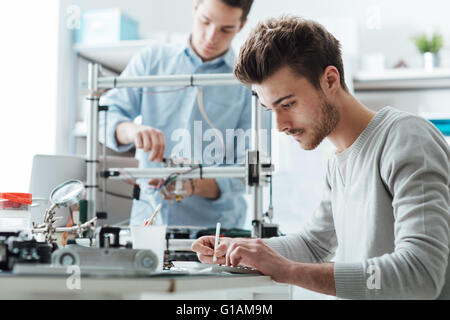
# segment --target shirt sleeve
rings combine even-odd
[[[100,98],[100,104],[110,107],[107,113],[106,132],[106,145],[113,150],[120,152],[124,152],[130,150],[134,144],[124,145],[119,145],[115,134],[117,126],[122,122],[128,121],[132,121],[141,114],[141,96],[139,88],[116,88],[111,90]],[[151,58],[150,47],[140,51],[134,56],[120,76],[125,77],[142,76],[147,74],[147,66]],[[99,139],[101,143],[105,143],[105,136],[103,133],[105,129],[105,119],[104,115],[100,114],[99,121]]]
[[[299,262],[322,262],[329,261],[334,254],[337,245],[337,241],[334,223],[330,196],[331,190],[327,174],[326,182],[322,199],[319,206],[314,212],[305,225],[299,232],[281,237],[276,237],[268,239],[264,239],[265,242],[281,255],[291,260]]]
[[[410,117],[400,120],[394,125],[386,141],[380,163],[380,174],[385,186],[392,196],[392,205],[395,222],[394,227],[395,245],[394,252],[360,262],[350,263],[335,263],[334,272],[337,296],[342,298],[357,299],[434,299],[438,297],[445,282],[449,251],[450,220],[449,179],[449,167],[450,153],[448,145],[440,133],[427,120]]]

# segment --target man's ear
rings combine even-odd
[[[246,18],[245,20],[241,22],[241,25],[238,31],[239,32],[243,29],[246,24],[248,20]]]
[[[340,85],[340,74],[337,68],[333,66],[329,66],[327,67],[326,67],[321,77],[321,79],[320,83],[323,91],[333,93],[337,91],[341,86]]]

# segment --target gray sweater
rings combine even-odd
[[[349,149],[331,157],[328,164],[324,197],[318,208],[298,233],[266,240],[268,244],[283,256],[298,262],[319,262],[334,261],[334,272],[337,297],[348,299],[450,299],[450,270],[448,266],[450,237],[450,148],[440,132],[427,120],[386,106],[377,113],[367,127]]]

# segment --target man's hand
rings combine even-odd
[[[203,236],[196,240],[192,245],[191,249],[196,252],[198,257],[201,262],[205,263],[214,264],[212,263],[221,264],[226,264],[226,255],[228,248],[229,243],[233,240],[231,238],[223,237],[219,238],[219,244],[216,250],[216,255],[217,259],[216,262],[213,262],[214,248],[215,240],[215,236]]]
[[[220,196],[221,192],[215,180],[216,179],[190,179],[184,181],[182,188],[185,192],[182,196],[184,199],[193,195],[213,200],[217,200]],[[165,200],[173,200],[176,196],[173,192],[175,189],[175,182],[174,182],[164,188],[161,189],[161,192]],[[149,181],[149,185],[158,186],[163,180],[159,179],[153,179]]]
[[[280,255],[267,245],[262,239],[234,238],[220,238],[220,242],[216,250],[217,264],[221,264],[231,266],[235,266],[242,265],[255,268],[264,274],[272,277],[272,279],[278,282],[288,282],[286,269],[293,262]],[[213,263],[214,247],[215,236],[205,236],[196,240],[192,246],[192,250],[197,253],[199,260],[204,263]]]
[[[334,263],[302,263],[292,261],[282,256],[275,251],[261,239],[237,238],[220,238],[220,243],[216,249],[217,264],[236,266],[241,265],[255,268],[265,275],[270,276],[274,281],[296,285],[314,291],[330,295],[336,295],[334,275]],[[191,248],[197,255],[201,262],[212,264],[213,262],[214,246],[215,236],[205,236],[196,240],[193,244]]]
[[[163,133],[159,130],[145,125],[139,125],[132,122],[122,122],[117,126],[116,133],[116,139],[118,143],[124,145],[134,143],[137,149],[143,149],[144,152],[152,151],[149,157],[149,161],[157,160],[158,162],[162,162],[163,160],[165,148],[166,147]]]
[[[163,188],[162,187],[161,192],[162,195],[165,200],[171,200],[176,199],[176,194],[174,193],[175,187],[176,182],[174,182]],[[192,196],[194,191],[193,186],[193,182],[190,181],[192,180],[187,180],[182,182],[183,186],[182,185],[183,194],[180,195],[184,198],[186,198]],[[157,186],[161,183],[162,183],[163,179],[151,179],[149,182],[150,185]]]
[[[250,239],[240,238],[232,240],[228,245],[225,259],[228,266],[235,266],[242,265],[254,268],[258,270],[265,275],[271,276],[274,281],[285,283],[289,282],[288,272],[287,271],[289,267],[293,262],[280,255],[261,239],[259,238]]]

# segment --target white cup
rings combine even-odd
[[[130,226],[131,232],[132,243],[133,249],[149,249],[155,253],[158,258],[158,262],[157,271],[162,271],[164,262],[164,255],[166,244],[166,225],[161,226],[157,226]]]

